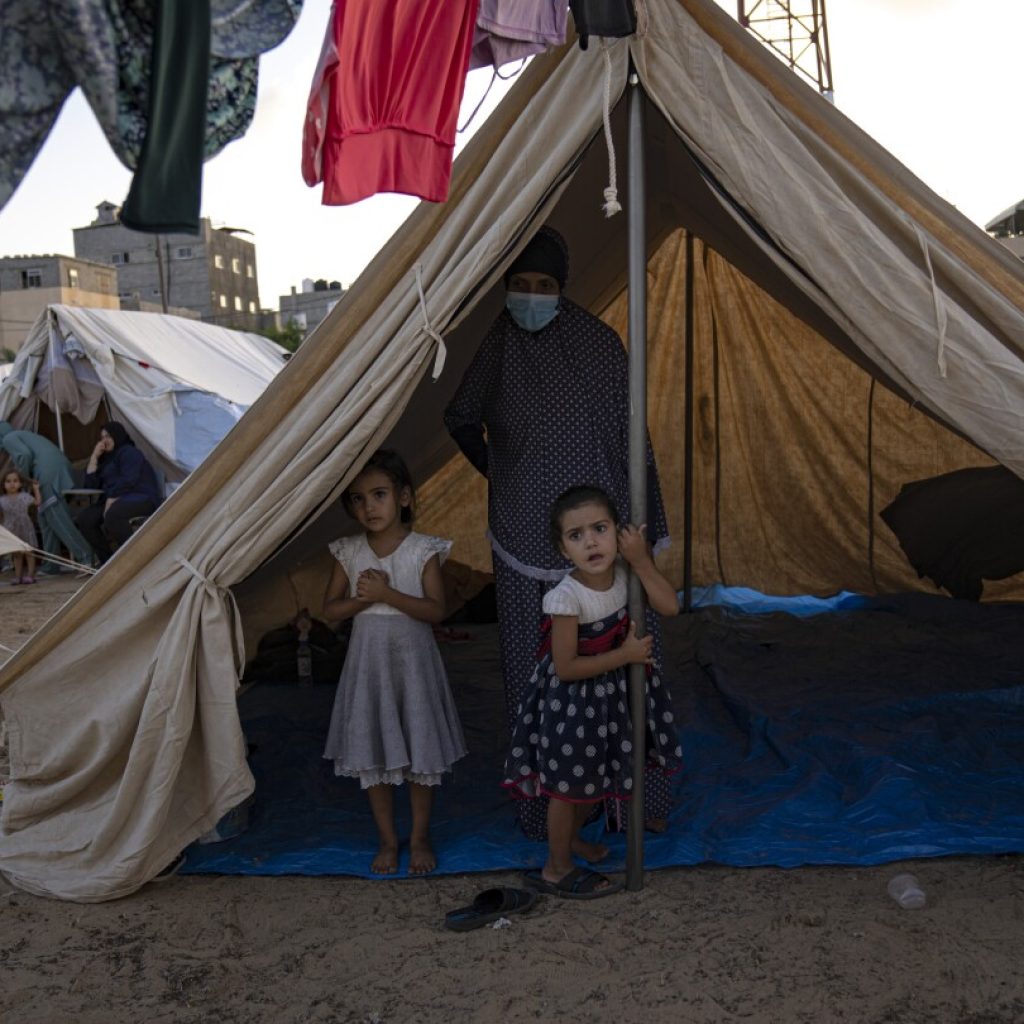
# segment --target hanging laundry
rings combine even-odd
[[[154,33],[161,17],[174,13],[161,5],[177,6],[170,0],[5,0],[0,5],[0,209],[6,203],[41,147],[70,91],[80,86],[117,158],[132,171],[138,167],[150,123],[153,82]],[[209,3],[210,15],[204,33],[209,35],[204,107],[197,109],[202,118],[200,159],[208,159],[248,129],[255,106],[259,54],[280,43],[296,22],[303,0],[203,0],[202,7]],[[173,54],[165,54],[165,72],[172,73]],[[180,179],[170,179],[170,185],[193,188]],[[175,38],[182,40],[181,26],[191,18],[185,15]],[[199,63],[192,54],[187,62],[194,68]],[[173,105],[165,100],[160,109],[166,112]]]
[[[447,199],[457,122],[473,39],[478,0],[335,0],[309,97],[303,134],[302,175],[308,186],[323,182],[322,202],[326,205],[346,205],[380,192],[399,192],[438,202]]]
[[[590,36],[617,38],[633,35],[637,29],[637,17],[632,0],[570,0],[569,4],[578,36],[581,49],[587,50]]]
[[[480,0],[470,64],[470,69],[493,66],[496,70],[504,65],[542,52],[565,43],[568,9],[566,0]]]

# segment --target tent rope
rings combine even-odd
[[[233,621],[234,646],[236,658],[236,667],[239,675],[244,667],[245,662],[242,621],[235,597],[230,588],[222,587],[202,574],[189,560],[182,555],[175,555],[175,561],[190,573],[193,577],[199,581],[209,594],[221,597],[227,606]]]
[[[420,330],[437,343],[437,351],[432,372],[432,378],[435,383],[442,373],[446,358],[446,347],[443,337],[432,325],[428,313],[425,294],[422,279],[422,264],[418,262],[414,265],[415,277],[424,323]]]
[[[611,105],[612,65],[607,39],[601,38],[600,43],[605,64],[603,103],[603,123],[609,161],[609,183],[603,193],[605,201],[602,208],[607,219],[622,211],[622,207],[618,200],[617,191],[616,158],[610,119]]]
[[[926,268],[929,276],[935,312],[936,326],[938,334],[937,363],[940,375],[943,379],[947,378],[946,341],[947,317],[935,276],[930,255],[930,248],[926,238],[920,227],[915,224],[914,226],[924,257]]]

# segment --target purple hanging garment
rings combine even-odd
[[[481,0],[477,18],[470,69],[492,66],[497,69],[508,63],[528,57],[565,42],[567,19],[567,6],[565,0]]]

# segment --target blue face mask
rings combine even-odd
[[[517,292],[509,292],[506,297],[506,307],[512,317],[520,327],[530,332],[537,332],[549,324],[558,313],[559,295],[545,295]]]

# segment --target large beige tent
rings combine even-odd
[[[586,53],[571,45],[536,61],[458,161],[448,204],[420,207],[226,440],[131,542],[1,673],[14,779],[5,794],[0,871],[26,890],[77,900],[101,900],[133,891],[252,790],[235,701],[243,628],[232,591],[246,615],[256,594],[291,590],[285,574],[337,527],[337,496],[368,453],[389,437],[425,480],[423,527],[455,533],[464,561],[483,566],[481,485],[456,458],[439,414],[501,301],[500,273],[540,224],[550,222],[566,234],[573,256],[569,295],[622,326],[626,217],[603,218],[599,209],[609,165],[602,134],[605,81],[604,51],[594,44]],[[648,0],[649,30],[609,46],[612,120],[620,161],[625,148],[623,103],[631,58],[649,100],[647,133],[652,429],[677,530],[681,309],[688,257],[693,273],[697,421],[696,582],[720,578],[778,591],[874,587],[904,586],[913,581],[874,514],[904,480],[994,459],[1024,474],[1024,276],[1016,260],[972,226],[760,47],[709,0]]]

